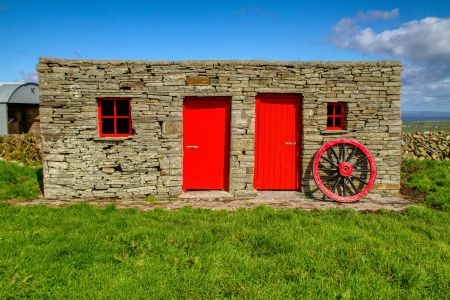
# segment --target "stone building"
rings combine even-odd
[[[377,166],[376,179],[372,192],[386,191],[392,193],[399,192],[401,155],[401,120],[400,116],[401,66],[399,62],[288,62],[264,61],[99,61],[41,58],[38,67],[41,96],[40,116],[43,139],[44,175],[44,195],[49,199],[92,198],[142,198],[151,196],[159,199],[185,197],[193,190],[223,190],[219,195],[223,197],[246,199],[255,197],[261,189],[292,190],[312,195],[316,188],[312,175],[312,163],[314,155],[325,142],[342,137],[356,139],[372,153]],[[279,140],[280,146],[274,146],[273,140]]]

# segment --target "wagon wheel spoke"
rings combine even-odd
[[[323,159],[331,164],[337,168],[338,168],[338,165],[331,160],[324,156],[319,157],[322,159]]]
[[[339,164],[340,162],[340,160],[337,155],[334,149],[332,148],[334,147],[330,147],[330,149],[332,153],[336,159]]]
[[[321,164],[319,164],[318,170],[330,172],[336,172],[339,170],[336,167],[332,166],[325,166]]]
[[[355,175],[350,176],[356,179],[362,183],[364,183],[366,186],[368,183],[368,182],[359,177]]]
[[[341,177],[338,177],[338,178],[334,184],[332,188],[332,192],[334,193],[341,179]]]
[[[354,145],[352,151],[349,156],[346,160],[347,162],[351,160],[351,159],[355,153],[357,149],[356,145],[355,147]]]
[[[345,161],[345,143],[340,144],[342,145],[341,148],[342,148],[341,151],[342,149],[341,156],[341,160],[339,161],[342,161],[340,162]]]
[[[368,169],[362,169],[354,168],[354,170],[362,172],[370,172],[370,170]]]
[[[351,179],[351,178],[346,179],[349,181],[356,195],[357,194],[360,192],[355,185]]]
[[[343,177],[342,184],[343,194],[344,198],[346,195],[346,188],[345,190],[346,184],[345,186],[346,177]]]
[[[323,180],[326,182],[329,182],[330,181],[339,175],[338,174],[336,171],[336,173],[329,177]]]
[[[326,171],[337,171],[337,169],[335,168],[331,168],[319,167],[319,170]]]
[[[369,157],[365,156],[363,157],[353,164],[355,166],[364,161],[365,160],[369,159],[367,158]]]

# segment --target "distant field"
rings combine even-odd
[[[406,132],[413,132],[417,131],[421,132],[426,131],[438,131],[442,130],[445,131],[450,132],[450,120],[445,120],[441,121],[430,121],[408,122],[404,122],[403,125],[403,131]]]

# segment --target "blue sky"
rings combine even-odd
[[[288,60],[400,60],[405,64],[404,89],[402,100],[402,110],[450,110],[450,68],[442,67],[450,61],[450,36],[450,1],[232,1],[63,1],[18,1],[0,0],[0,35],[3,41],[0,53],[0,81],[28,80],[35,78],[35,66],[40,56],[66,58],[105,59],[181,60],[190,59],[265,59]]]

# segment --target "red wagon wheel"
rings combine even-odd
[[[374,159],[368,150],[357,141],[343,138],[330,141],[324,144],[315,156],[313,164],[313,171],[314,179],[318,187],[325,195],[334,200],[340,202],[351,202],[356,201],[367,194],[373,185],[376,177],[376,167]]]

